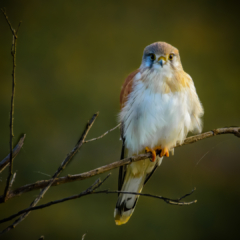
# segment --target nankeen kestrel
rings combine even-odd
[[[157,42],[145,47],[143,55],[142,62],[139,68],[128,76],[123,85],[120,96],[121,112],[120,110],[119,119],[122,124],[121,131],[121,137],[123,142],[121,159],[146,152],[152,152],[152,159],[148,159],[131,163],[130,165],[121,167],[119,171],[119,190],[130,192],[141,192],[143,187],[161,163],[164,156],[169,156],[169,151],[173,149],[177,143],[182,143],[186,137],[189,131],[201,132],[202,128],[202,123],[200,118],[203,114],[203,108],[198,97],[192,78],[184,71],[180,59],[179,52],[176,48],[165,42]],[[119,194],[114,214],[116,224],[119,225],[126,223],[132,215],[139,196],[127,194]],[[156,150],[161,150],[160,156],[156,155]]]

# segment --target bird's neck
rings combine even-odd
[[[151,90],[151,92],[160,93],[164,94],[172,92],[178,92],[182,91],[187,87],[189,87],[189,81],[187,75],[183,70],[175,71],[169,71],[167,72],[163,70],[164,71],[157,71],[153,69],[140,69],[141,77],[135,80],[138,81],[142,81],[146,88],[152,89]]]

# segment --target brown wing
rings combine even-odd
[[[120,100],[121,108],[123,108],[129,94],[132,90],[133,79],[135,75],[139,72],[139,70],[135,70],[135,71],[128,75],[128,77],[126,78],[121,90],[120,96]],[[122,188],[122,184],[123,185],[127,168],[126,164],[125,166],[121,166],[119,169],[118,188],[119,192]],[[122,149],[120,159],[121,160],[127,157],[127,150],[125,147],[125,141],[123,131],[123,124],[122,122],[121,131],[122,145]]]
[[[128,77],[126,78],[121,90],[120,97],[120,102],[121,108],[123,108],[127,99],[127,98],[129,94],[132,90],[133,79],[135,75],[139,72],[139,69],[136,70],[128,75]]]

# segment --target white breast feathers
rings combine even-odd
[[[161,93],[154,91],[146,86],[143,81],[139,81],[139,75],[133,85],[133,90],[129,95],[126,104],[120,113],[119,117],[123,125],[126,148],[127,146],[129,153],[128,155],[137,154],[147,147],[153,148],[157,146],[166,147],[169,149],[173,148],[177,142],[182,142],[185,138],[188,132],[196,128],[196,117],[192,115],[192,104],[189,92],[189,88],[178,92]],[[192,90],[195,90],[194,85]],[[160,80],[159,84],[161,84]]]

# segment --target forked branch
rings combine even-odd
[[[68,164],[73,158],[74,156],[79,150],[83,144],[86,137],[89,131],[93,125],[98,115],[98,113],[94,114],[90,121],[87,124],[79,140],[76,145],[73,149],[67,156],[60,166],[46,186],[42,189],[40,193],[30,205],[29,209],[30,208],[35,207],[40,200],[51,186],[54,181],[60,174]],[[5,233],[14,228],[27,217],[31,210],[27,210],[29,211],[24,212],[13,224],[9,226],[0,233],[1,234]]]
[[[9,221],[22,214],[31,211],[41,209],[60,203],[71,200],[83,197],[92,194],[98,194],[103,193],[107,194],[120,193],[135,195],[150,197],[160,199],[164,201],[169,204],[174,205],[183,206],[190,205],[197,202],[197,200],[196,200],[189,202],[181,202],[181,200],[192,194],[196,189],[194,188],[190,193],[186,194],[178,199],[172,199],[160,196],[149,194],[140,193],[132,192],[118,191],[104,190],[96,191],[106,180],[110,175],[109,173],[106,178],[102,181],[101,182],[100,178],[91,186],[86,190],[82,192],[79,194],[75,195],[65,198],[62,199],[49,202],[48,203],[33,207],[30,207],[20,211],[19,212],[8,217],[4,219],[0,220],[0,224],[1,223]]]
[[[53,181],[52,186],[55,186],[66,183],[83,180],[106,172],[124,165],[128,165],[132,162],[143,160],[147,158],[151,158],[151,153],[145,153],[147,154],[142,154],[128,158],[122,159],[124,160],[114,162],[109,164],[89,171],[84,173],[73,175],[69,175],[58,178],[57,178]],[[183,144],[179,144],[175,147],[178,147],[189,144],[211,137],[222,134],[233,134],[238,137],[240,137],[240,127],[231,127],[227,128],[221,128],[210,131],[200,134],[186,138]],[[48,180],[46,180],[38,181],[34,183],[25,185],[19,188],[9,192],[8,198],[11,199],[10,198],[18,196],[26,192],[32,191],[37,189],[41,189],[47,186],[52,179]],[[0,196],[0,203],[3,203],[3,196]]]
[[[14,134],[13,131],[14,107],[15,87],[15,79],[16,59],[16,54],[17,36],[18,30],[20,26],[21,22],[19,24],[17,30],[14,29],[11,24],[6,13],[6,10],[2,8],[1,9],[1,10],[9,26],[12,33],[12,45],[11,52],[13,64],[12,77],[12,93],[11,100],[10,119],[10,155],[9,174],[7,180],[6,186],[4,192],[4,201],[8,200],[7,199],[8,193],[10,189],[10,184],[13,173],[13,138]]]
[[[25,133],[20,139],[18,143],[13,150],[12,159],[14,159],[18,154],[22,148],[22,146],[23,146],[26,135]],[[8,154],[8,156],[3,159],[0,163],[0,173],[9,165],[10,159],[10,154]]]

